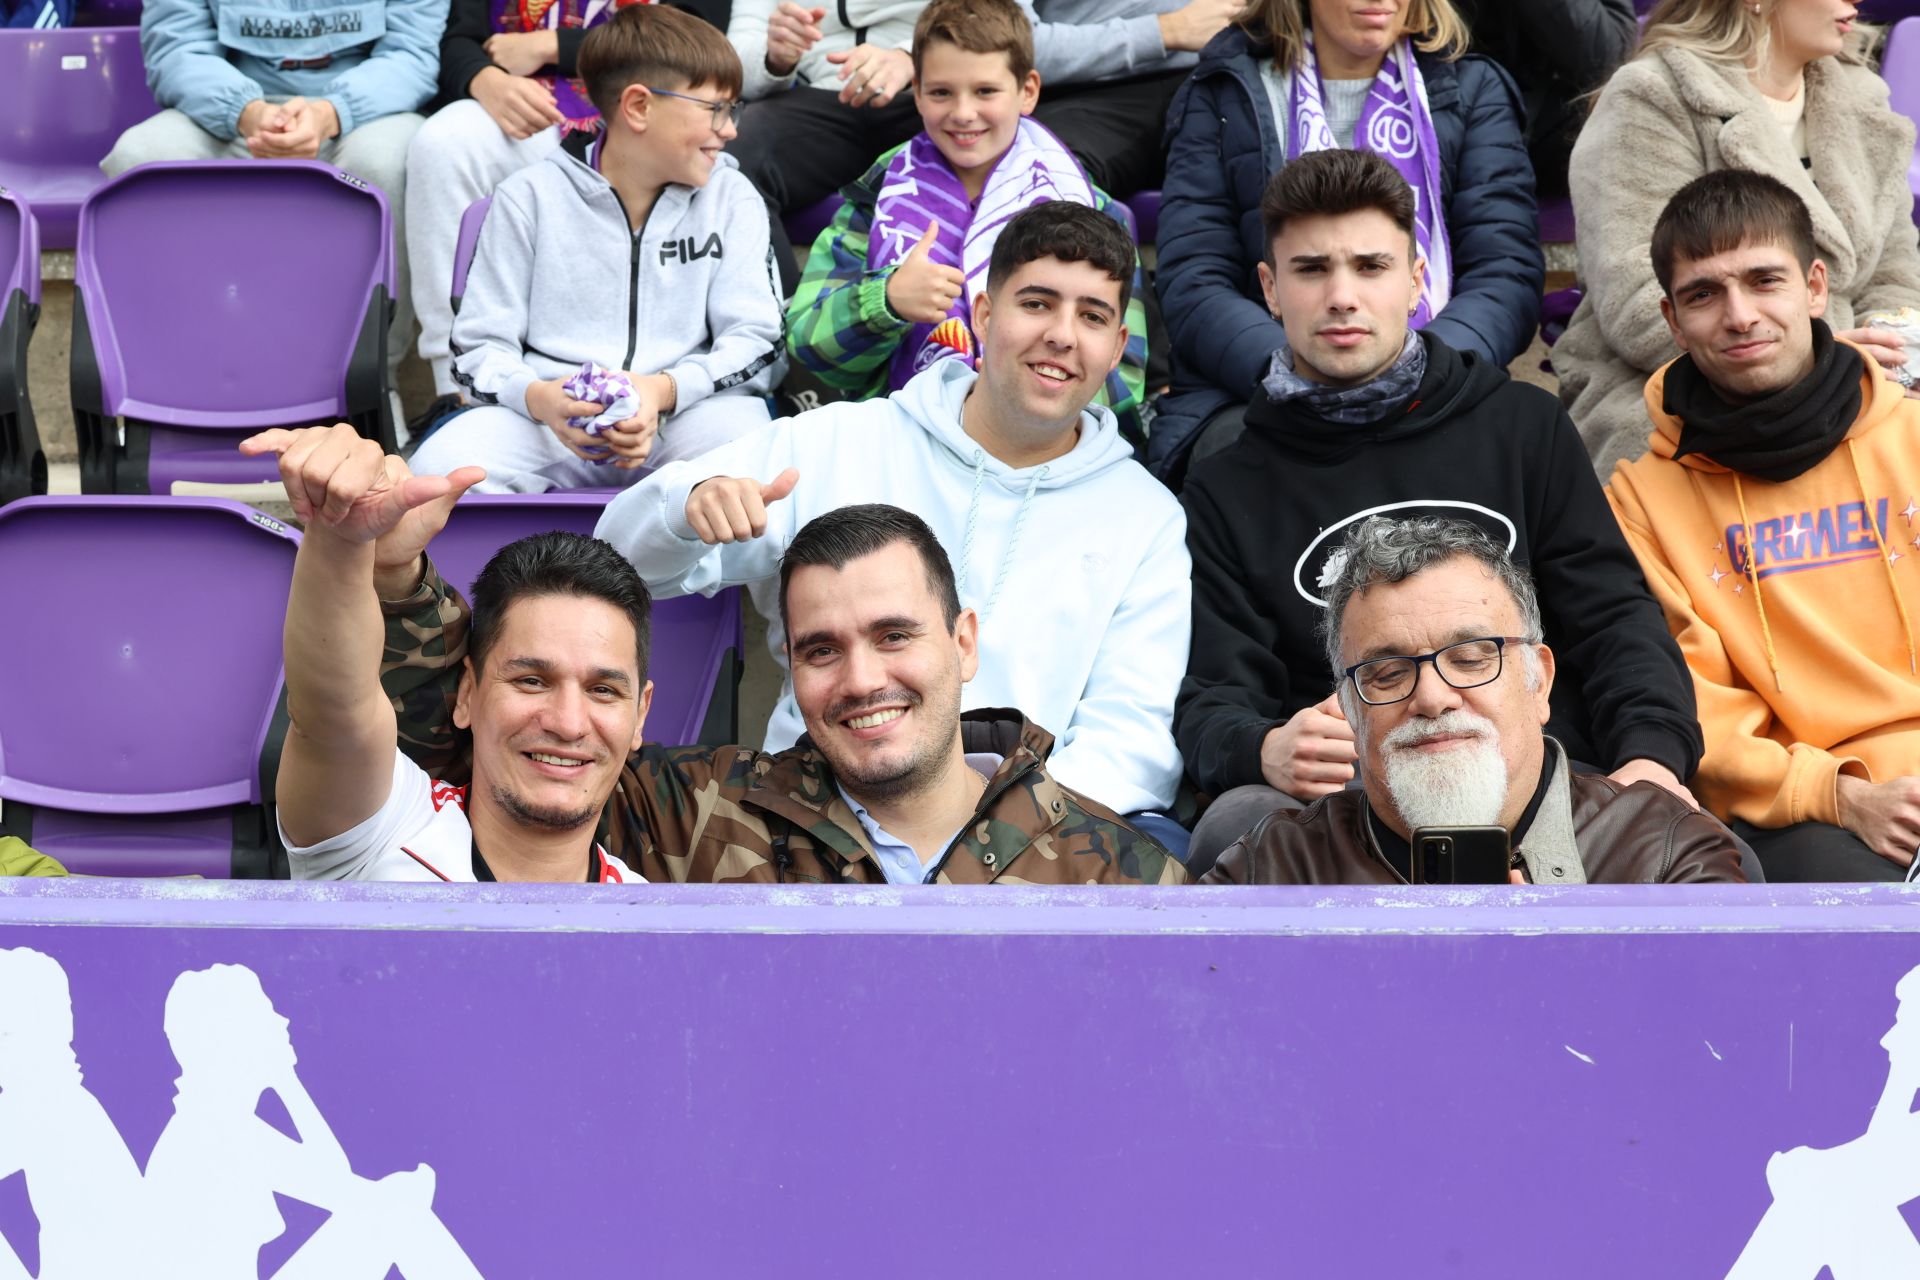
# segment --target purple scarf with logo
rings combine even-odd
[[[1376,152],[1394,166],[1415,193],[1415,245],[1427,264],[1421,299],[1410,326],[1420,328],[1445,307],[1451,295],[1452,263],[1444,216],[1438,146],[1424,84],[1409,40],[1403,38],[1390,50],[1377,75],[1358,122],[1353,146]],[[1345,146],[1333,137],[1326,114],[1312,32],[1307,30],[1307,64],[1293,70],[1291,112],[1294,127],[1293,156]]]
[[[940,325],[915,324],[894,351],[889,370],[889,389],[898,390],[919,372],[941,359],[962,359],[972,366],[978,350],[971,329],[971,300],[983,290],[993,245],[1005,223],[1028,207],[1054,200],[1067,200],[1092,207],[1097,205],[1093,185],[1070,150],[1052,133],[1028,117],[1021,118],[1013,143],[995,164],[976,206],[928,133],[922,131],[898,151],[884,175],[869,234],[869,269],[878,275],[911,254],[931,220],[940,226],[928,254],[932,261],[962,269],[967,285]]]

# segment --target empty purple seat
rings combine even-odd
[[[1573,207],[1569,197],[1549,198],[1540,204],[1538,212],[1539,239],[1541,243],[1574,243],[1576,232]]]
[[[72,398],[81,453],[83,491],[168,494],[174,481],[251,482],[277,479],[275,459],[242,459],[233,446],[247,434],[268,427],[344,421],[393,450],[384,347],[395,279],[390,219],[384,195],[362,180],[320,162],[236,160],[144,164],[108,182],[85,201],[80,218],[72,349]]]
[[[35,211],[44,248],[67,249],[75,245],[78,212],[85,198],[106,181],[98,165],[125,130],[154,114],[158,109],[147,86],[136,27],[98,27],[36,31],[0,31],[0,183],[23,197]]]
[[[39,249],[36,221],[29,207],[16,195],[0,185],[0,504],[34,494],[44,494],[47,487],[46,461],[40,447],[27,384],[28,343],[38,317],[40,298]]]
[[[265,807],[277,756],[284,606],[300,535],[239,503],[209,498],[33,497],[0,507],[0,579],[6,603],[0,630],[0,669],[8,673],[0,715],[0,833],[17,835],[76,872],[117,875],[266,876],[278,845]]]
[[[697,595],[654,601],[650,670],[655,689],[646,725],[646,740],[671,745],[722,745],[738,741],[737,687],[743,652],[743,630],[739,589],[730,588],[710,598]],[[434,539],[429,552],[444,578],[464,592],[498,548],[533,533],[559,529],[590,536],[609,495],[560,491],[541,495],[467,494],[459,501],[444,531]]]
[[[1881,73],[1889,86],[1891,107],[1920,126],[1920,16],[1905,18],[1895,24],[1887,36],[1882,57]],[[1910,161],[1909,176],[1911,190],[1920,201],[1920,151]],[[1916,205],[1914,218],[1920,224],[1920,204]],[[1916,11],[1920,13],[1920,0],[1915,0]]]

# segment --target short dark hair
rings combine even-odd
[[[602,600],[626,615],[635,629],[637,677],[644,686],[650,659],[650,593],[632,565],[610,543],[571,532],[553,531],[522,538],[498,550],[475,579],[471,592],[472,614],[469,636],[469,656],[477,672],[499,636],[508,607],[522,599],[553,595]]]
[[[1120,284],[1120,309],[1123,314],[1129,304],[1137,251],[1127,231],[1117,220],[1094,208],[1069,201],[1051,201],[1027,208],[1005,224],[997,238],[989,261],[987,289],[992,294],[1019,268],[1031,262],[1050,257],[1066,262],[1086,262]]]
[[[1671,297],[1673,278],[1678,260],[1701,260],[1751,244],[1780,243],[1793,251],[1803,272],[1810,270],[1818,253],[1810,214],[1803,200],[1790,187],[1768,175],[1740,169],[1721,169],[1703,175],[1682,186],[1665,205],[1656,223],[1650,247],[1651,264],[1663,292]]]
[[[796,569],[818,565],[841,571],[850,562],[905,541],[921,558],[929,588],[940,602],[945,624],[952,632],[961,611],[953,568],[946,552],[922,518],[892,505],[875,503],[844,506],[816,517],[800,529],[782,556],[779,569],[779,606],[783,627],[788,623],[787,604],[789,583]]]
[[[1411,238],[1414,231],[1416,205],[1412,188],[1391,164],[1372,151],[1348,149],[1331,149],[1309,152],[1284,164],[1265,186],[1260,206],[1263,228],[1263,256],[1271,267],[1274,242],[1291,219],[1314,216],[1337,216],[1365,210],[1379,210]]]
[[[1034,67],[1034,43],[1031,21],[1013,0],[933,0],[921,13],[913,33],[911,53],[916,82],[920,79],[925,51],[934,42],[946,42],[966,52],[978,54],[1004,53],[1016,82],[1023,82]]]
[[[730,98],[742,93],[743,69],[737,53],[723,33],[706,21],[665,5],[635,2],[619,7],[610,18],[587,31],[576,59],[576,69],[590,100],[603,117],[612,117],[626,88],[636,83],[676,89],[712,84]]]

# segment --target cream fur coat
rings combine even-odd
[[[1916,233],[1907,173],[1915,142],[1915,126],[1889,108],[1887,85],[1869,69],[1821,58],[1806,69],[1806,126],[1812,168],[1803,167],[1785,133],[1743,73],[1669,47],[1626,64],[1607,83],[1572,153],[1571,180],[1584,299],[1552,355],[1563,399],[1603,480],[1617,461],[1645,453],[1651,429],[1641,393],[1648,374],[1679,355],[1660,312],[1661,293],[1648,256],[1654,224],[1672,194],[1703,172],[1735,167],[1769,173],[1794,189],[1810,208],[1818,251],[1828,268],[1832,297],[1825,317],[1836,331],[1854,327],[1856,314],[1920,305],[1920,233]]]

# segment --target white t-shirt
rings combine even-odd
[[[282,828],[294,879],[442,882],[478,882],[472,831],[465,810],[467,789],[433,780],[402,752],[395,751],[393,783],[388,798],[376,813],[346,832],[308,847],[295,847]],[[644,883],[644,878],[595,845],[595,878],[601,883]]]

